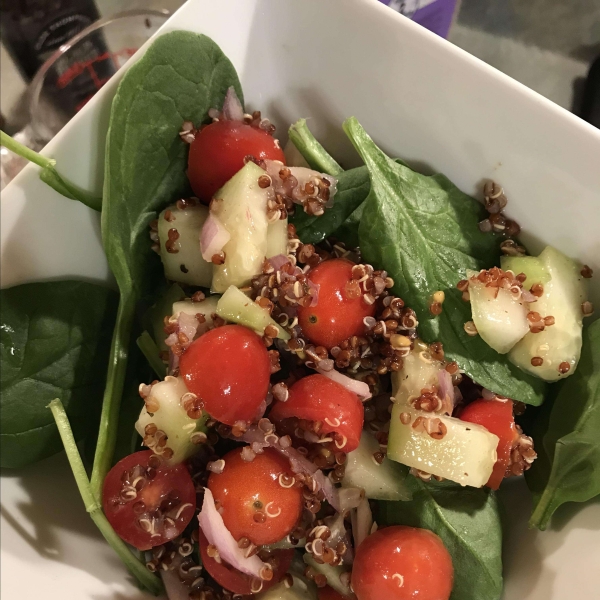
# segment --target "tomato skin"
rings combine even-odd
[[[130,472],[140,464],[145,470],[153,453],[150,449],[134,453],[122,459],[108,472],[103,485],[103,508],[105,515],[116,532],[124,541],[140,550],[148,550],[155,546],[163,544],[181,534],[194,515],[196,504],[196,490],[186,466],[179,464],[171,467],[159,466],[154,477],[148,481],[138,493],[136,498],[123,504],[114,503],[123,488],[122,475],[126,472]],[[172,532],[168,533],[163,528],[156,532],[162,535],[154,536],[141,528],[137,521],[142,515],[151,514],[156,509],[176,520]],[[159,508],[161,504],[172,490],[177,490],[179,502],[174,509],[164,511]],[[143,502],[146,508],[137,514],[134,506],[137,502]],[[178,519],[173,518],[184,504],[190,504],[183,511]]]
[[[345,388],[340,384],[320,374],[313,374],[296,381],[289,389],[289,394],[286,402],[275,402],[269,416],[275,422],[294,417],[311,421],[319,421],[323,423],[321,431],[325,433],[337,432],[346,437],[348,442],[339,450],[350,452],[358,447],[364,421],[364,407],[358,396]]]
[[[197,395],[204,404],[206,411],[215,419],[231,426],[237,421],[252,421],[267,394],[270,378],[270,361],[266,347],[260,337],[249,329],[240,325],[226,325],[209,331],[194,341],[180,358],[180,372],[189,391]]]
[[[203,128],[196,135],[191,145],[188,160],[188,177],[194,193],[207,204],[219,189],[244,166],[244,157],[251,155],[258,159],[279,160],[285,164],[285,157],[282,150],[274,138],[267,132],[238,121],[217,121]]]
[[[379,530],[365,539],[357,549],[352,574],[352,586],[358,600],[448,600],[452,590],[454,572],[451,557],[440,538],[429,530],[403,526],[393,526]]]
[[[305,336],[315,344],[323,346],[329,349],[339,344],[353,335],[361,335],[365,333],[364,318],[375,314],[375,305],[368,305],[363,299],[362,294],[355,298],[349,298],[346,291],[346,284],[352,280],[352,269],[354,263],[346,259],[331,259],[323,262],[309,272],[308,277],[312,283],[320,286],[317,305],[313,307],[300,307],[298,311],[299,323]]]
[[[284,474],[293,476],[288,460],[269,447],[261,454],[257,454],[253,461],[247,462],[242,459],[241,448],[236,448],[223,457],[225,464],[222,474],[211,473],[208,482],[208,486],[220,508],[224,523],[236,540],[246,536],[254,545],[264,545],[278,542],[291,532],[297,524],[302,512],[302,492],[299,487],[283,488],[279,482],[279,475]],[[254,519],[258,511],[267,517],[263,522],[258,522]],[[268,517],[268,513],[275,514],[281,511],[277,516]]]
[[[460,415],[461,420],[479,424],[500,438],[497,448],[497,459],[491,476],[486,485],[494,490],[498,489],[503,479],[510,460],[510,454],[513,446],[519,435],[516,429],[513,413],[513,401],[508,401],[479,399],[471,403],[464,408]]]
[[[199,545],[202,563],[212,578],[220,585],[236,594],[249,595],[253,593],[251,587],[252,581],[251,577],[235,569],[224,562],[219,563],[213,558],[208,555],[207,549],[209,544],[207,539],[200,528],[199,535]],[[294,554],[294,549],[290,550],[279,550],[274,552],[273,555],[277,562],[277,566],[274,570],[273,577],[270,581],[263,581],[261,592],[267,590],[282,579],[290,567]]]

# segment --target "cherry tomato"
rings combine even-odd
[[[497,448],[497,459],[491,476],[486,485],[492,489],[497,490],[502,482],[509,463],[512,448],[519,435],[516,429],[513,413],[513,401],[508,401],[478,399],[466,406],[460,415],[461,420],[479,424],[500,438]]]
[[[196,506],[196,491],[190,475],[185,466],[181,464],[170,467],[160,464],[160,459],[149,450],[134,453],[122,459],[110,470],[105,479],[103,487],[103,509],[108,520],[118,535],[126,542],[140,550],[148,550],[155,546],[163,544],[181,534],[194,515]]]
[[[226,325],[209,331],[193,342],[180,358],[180,372],[189,391],[197,395],[203,403],[206,410],[213,418],[231,426],[237,421],[250,421],[254,419],[261,404],[267,395],[270,377],[270,360],[262,339],[248,328],[238,325]]]
[[[350,596],[345,596],[341,594],[329,586],[325,586],[324,588],[318,588],[318,600],[348,600],[351,598],[356,598],[354,595]]]
[[[206,569],[210,575],[218,584],[236,594],[245,595],[253,594],[252,581],[253,578],[235,569],[223,561],[219,563],[213,558],[208,555],[208,541],[201,529],[199,532],[199,542],[202,564]],[[289,550],[278,550],[273,552],[270,561],[274,569],[273,578],[269,581],[263,581],[259,591],[265,591],[280,581],[284,576],[290,567],[294,554],[294,549]]]
[[[302,509],[302,493],[299,487],[283,487],[280,482],[280,476],[286,476],[289,480],[293,475],[288,460],[269,447],[261,454],[257,454],[251,462],[243,461],[241,450],[237,448],[224,456],[225,466],[221,474],[211,473],[207,484],[219,506],[224,523],[236,540],[246,536],[254,545],[265,545],[280,541],[294,529],[300,517]]]
[[[338,383],[320,374],[314,374],[303,378],[295,382],[289,389],[289,394],[286,402],[276,402],[269,415],[272,420],[279,421],[294,417],[311,421],[318,421],[322,423],[321,432],[325,434],[335,432],[345,437],[345,441],[336,440],[336,445],[345,452],[349,452],[357,448],[359,443],[364,421],[364,407],[358,396]]]
[[[453,567],[451,557],[440,538],[429,530],[403,526],[393,526],[379,530],[365,539],[357,549],[351,579],[353,588],[358,600],[414,600],[449,600],[453,585]]]
[[[365,328],[363,321],[365,317],[375,315],[375,305],[369,305],[365,302],[361,293],[354,297],[348,294],[347,286],[352,282],[352,269],[354,263],[345,259],[331,259],[323,262],[309,272],[308,276],[311,282],[320,286],[317,305],[313,307],[300,307],[298,311],[298,319],[303,332],[308,339],[315,344],[323,346],[329,349],[354,335],[363,335]]]
[[[196,136],[190,148],[188,163],[188,176],[194,193],[205,202],[209,202],[217,191],[244,166],[244,157],[251,155],[258,159],[270,159],[285,162],[284,154],[277,141],[267,132],[238,121],[217,121],[203,128]]]

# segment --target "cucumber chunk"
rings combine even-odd
[[[327,579],[327,584],[336,591],[343,596],[353,597],[353,593],[348,584],[343,584],[340,578],[344,573],[350,573],[350,568],[339,565],[335,566],[326,563],[320,564],[315,561],[312,555],[305,553],[303,557],[304,562],[318,573],[325,575]]]
[[[257,304],[236,287],[232,285],[225,292],[221,297],[217,305],[216,312],[220,317],[228,321],[238,323],[256,331],[262,336],[266,327],[271,325],[277,328],[278,332],[277,337],[284,340],[290,339],[289,333],[276,323],[270,316],[268,311]]]
[[[285,219],[279,219],[273,223],[269,224],[267,232],[267,249],[266,258],[270,258],[279,255],[287,255],[288,239],[287,229],[288,223],[288,218]]]
[[[366,498],[370,499],[394,501],[403,500],[409,500],[411,496],[405,485],[405,480],[407,473],[400,465],[386,457],[381,464],[374,460],[373,455],[381,450],[375,437],[369,431],[363,430],[358,448],[348,453],[345,465],[345,474],[341,483],[343,487],[353,487],[362,488],[365,492]]]
[[[210,287],[213,274],[213,265],[203,259],[200,250],[200,232],[208,216],[208,208],[200,203],[182,209],[173,204],[160,213],[158,220],[158,233],[160,245],[160,254],[166,278],[170,280],[200,287]],[[169,243],[169,233],[170,229],[175,229],[179,235],[176,241]],[[170,220],[165,220],[165,214],[167,210],[171,212]],[[169,247],[177,252],[168,252]]]
[[[582,304],[588,295],[586,281],[581,274],[581,265],[554,248],[548,245],[538,258],[550,278],[543,284],[544,290],[542,296],[535,302],[529,304],[530,310],[537,312],[543,317],[553,316],[556,322],[539,333],[527,333],[524,338],[513,347],[509,354],[509,360],[522,369],[548,381],[554,381],[567,377],[575,371],[580,357],[582,340]],[[527,276],[526,287],[538,282],[534,279],[540,276],[536,270],[530,273],[522,269]],[[544,362],[539,366],[533,366],[531,361],[535,357],[540,357]],[[567,372],[561,373],[558,368],[563,363],[570,365]]]
[[[217,308],[220,297],[219,295],[212,295],[199,302],[195,302],[188,298],[184,300],[173,303],[172,308],[172,314],[173,318],[177,317],[179,313],[183,312],[192,315],[201,314],[205,317],[207,325],[211,325],[213,320],[212,315],[217,313]]]
[[[550,279],[550,274],[542,262],[539,257],[525,256],[503,256],[501,259],[501,268],[505,271],[511,271],[516,275],[523,273],[528,277],[524,283],[524,288],[529,289],[536,283],[546,284]]]
[[[155,425],[157,429],[164,432],[167,436],[166,448],[170,448],[173,452],[172,457],[166,461],[169,465],[174,465],[180,463],[194,454],[201,447],[192,441],[192,435],[198,431],[204,431],[204,424],[208,416],[205,412],[199,419],[190,419],[182,405],[181,399],[188,391],[182,378],[180,377],[167,376],[164,381],[154,384],[151,389],[150,394],[135,425],[136,430],[142,437],[146,437],[146,429],[148,425]],[[149,413],[146,406],[155,402],[158,406],[154,413]]]
[[[412,425],[418,417],[431,418],[432,414],[417,410],[410,406],[400,403],[395,403],[392,411],[387,452],[387,457],[410,467],[451,480],[464,486],[480,487],[486,484],[491,474],[497,458],[496,450],[499,438],[479,425],[462,421],[456,418],[444,416],[432,416],[440,419],[448,431],[442,439],[434,439],[424,430],[417,431]],[[405,425],[400,419],[401,413],[407,413],[411,420]]]
[[[160,351],[168,351],[169,347],[164,343],[167,336],[164,330],[164,319],[171,316],[173,304],[185,298],[186,294],[180,286],[176,283],[171,285],[168,289],[152,307],[148,310],[143,319],[144,325],[152,336]]]
[[[230,241],[224,246],[225,260],[223,265],[214,265],[212,285],[213,292],[222,293],[231,285],[242,287],[249,284],[252,277],[261,273],[263,262],[267,253],[267,232],[268,228],[267,209],[268,191],[259,187],[258,178],[266,173],[253,162],[249,162],[216,193],[213,208],[214,213],[231,235]]]
[[[469,291],[472,315],[473,321],[481,338],[492,348],[500,354],[506,354],[520,340],[529,332],[529,324],[527,320],[528,304],[517,298],[507,289],[489,287],[472,277],[469,281]]]
[[[415,346],[407,356],[403,358],[403,367],[400,371],[392,372],[392,389],[395,403],[409,404],[410,400],[419,396],[423,388],[431,388],[438,385],[438,373],[443,367],[441,361],[433,360],[427,356],[427,352],[418,348],[418,341]]]
[[[284,581],[275,585],[268,590],[260,593],[255,596],[256,600],[317,600],[317,590],[315,584],[292,574],[293,579],[293,583],[291,587],[287,587]]]

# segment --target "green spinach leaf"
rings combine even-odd
[[[366,199],[370,189],[370,180],[367,168],[363,166],[343,172],[336,176],[338,179],[337,190],[332,207],[326,209],[322,216],[310,216],[298,207],[290,220],[296,227],[299,238],[304,243],[317,244],[335,232]]]
[[[300,119],[289,127],[288,134],[290,139],[307,162],[311,168],[323,173],[336,177],[343,173],[343,169],[324,148],[312,134],[306,124],[306,119]]]
[[[21,285],[0,291],[0,463],[2,467],[22,467],[59,451],[62,447],[59,434],[51,414],[46,407],[53,398],[61,396],[77,438],[82,439],[97,424],[105,376],[111,331],[116,310],[117,296],[112,290],[86,282],[74,281],[59,281]]]
[[[426,483],[410,475],[405,481],[413,493],[412,501],[380,502],[377,522],[381,525],[405,525],[429,529],[439,536],[452,556],[455,580],[451,600],[498,600],[502,591],[502,530],[498,500],[490,490],[462,487],[448,482],[438,483]]]
[[[566,502],[584,502],[600,494],[600,320],[585,328],[581,359],[575,373],[563,381],[553,404],[545,406],[534,427],[535,446],[538,452],[538,458],[526,474],[526,480],[534,496],[534,507],[529,525],[544,530],[556,509]]]
[[[460,292],[454,287],[466,274],[467,269],[479,270],[499,263],[499,239],[479,231],[477,224],[483,217],[483,206],[461,191],[442,175],[424,176],[389,158],[377,147],[355,118],[350,118],[344,124],[344,129],[365,162],[371,176],[371,190],[365,203],[359,228],[359,244],[366,262],[387,270],[395,281],[394,292],[400,296],[418,313],[420,334],[426,342],[443,341],[446,357],[456,361],[469,377],[485,387],[501,395],[530,404],[539,405],[543,400],[544,382],[524,373],[490,348],[479,336],[469,337],[462,326],[471,319],[469,304],[462,301]],[[432,293],[443,290],[446,298],[441,316],[435,317],[429,311]]]
[[[100,497],[104,477],[110,466],[116,440],[119,405],[123,389],[133,319],[138,299],[153,289],[161,269],[158,257],[152,253],[148,239],[148,224],[163,206],[189,191],[186,169],[188,147],[178,137],[182,123],[188,119],[197,125],[206,120],[209,108],[221,106],[228,87],[233,86],[241,99],[242,92],[234,67],[216,44],[208,37],[184,31],[173,31],[160,36],[148,49],[143,57],[127,71],[120,84],[113,102],[107,139],[102,226],[102,237],[109,264],[118,284],[121,296],[113,339],[99,434],[91,482],[95,496]]]

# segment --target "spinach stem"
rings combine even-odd
[[[72,470],[80,493],[85,505],[86,510],[106,540],[129,570],[143,586],[156,595],[164,591],[160,579],[150,572],[141,561],[136,558],[125,543],[115,532],[101,509],[101,505],[95,498],[73,435],[68,418],[63,405],[59,399],[55,399],[48,404],[56,423]]]
[[[137,345],[143,354],[150,366],[156,374],[156,375],[162,379],[165,377],[166,371],[166,366],[160,357],[160,350],[148,332],[149,331],[144,331],[137,339]]]
[[[53,159],[49,159],[43,156],[17,141],[3,131],[0,131],[0,141],[2,145],[16,154],[34,163],[43,168],[52,167],[56,164]]]
[[[91,489],[97,502],[101,501],[104,478],[111,467],[114,453],[117,435],[119,411],[123,390],[129,352],[129,347],[135,308],[135,294],[122,292],[120,301],[112,340],[100,422],[99,432],[91,478]]]
[[[318,171],[334,176],[338,176],[343,172],[342,168],[317,140],[310,131],[306,124],[306,119],[301,119],[290,126],[288,133],[290,139],[308,163],[310,167]]]

